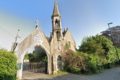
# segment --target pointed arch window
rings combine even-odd
[[[55,24],[56,28],[60,28],[60,20],[56,19],[55,22]]]
[[[62,57],[60,56],[58,56],[57,61],[58,70],[63,70],[63,66],[64,66],[62,59]]]

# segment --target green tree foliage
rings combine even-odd
[[[80,47],[79,46],[79,51],[80,51],[90,54],[96,54],[103,55],[107,55],[110,49],[113,48],[113,43],[112,43],[110,39],[109,41],[109,39],[105,37],[100,35],[95,35],[97,36],[94,36],[83,39],[83,41]]]
[[[86,62],[85,63],[86,66],[85,71],[94,73],[99,72],[107,66],[108,67],[110,67],[110,64],[114,64],[118,59],[117,58],[115,47],[113,45],[112,41],[105,37],[100,35],[95,35],[97,36],[88,37],[84,39],[81,45],[78,50],[84,53],[83,55],[85,54],[88,56],[84,56]]]
[[[85,68],[86,66],[85,70],[86,72],[91,73],[97,73],[102,71],[103,69],[103,65],[107,63],[107,60],[104,58],[99,57],[99,55],[92,54],[88,54],[85,64],[86,64]]]
[[[0,50],[0,80],[16,80],[16,75],[17,67],[16,66],[17,62],[15,61],[17,61],[16,56],[12,53],[5,50]]]
[[[47,62],[47,56],[45,50],[40,47],[41,46],[36,46],[34,51],[33,52],[33,53],[28,54],[28,58],[30,62],[38,62],[42,61]]]
[[[84,39],[83,40],[83,41],[77,52],[74,52],[70,50],[66,50],[66,52],[64,56],[65,70],[69,71],[67,72],[78,73],[82,73],[80,72],[89,73],[96,73],[100,72],[105,69],[108,68],[112,67],[112,65],[115,65],[120,59],[120,49],[115,47],[115,45],[114,47],[112,41],[104,36],[98,35],[94,36],[88,37]]]

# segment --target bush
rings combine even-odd
[[[86,62],[87,67],[86,65],[86,67],[87,71],[85,72],[92,73],[97,73],[102,71],[103,69],[102,65],[105,64],[103,62],[105,61],[97,55],[93,54],[92,54],[88,56],[88,60]]]
[[[86,72],[93,73],[97,73],[102,71],[103,69],[112,67],[118,60],[117,54],[116,53],[116,49],[113,45],[112,41],[105,37],[100,35],[95,35],[97,36],[86,37],[88,38],[84,39],[81,45],[78,50],[79,51],[84,53],[85,56],[85,54],[88,55],[83,57],[87,60],[85,60],[85,66],[86,64],[85,69],[84,71]],[[118,56],[120,55],[119,53]]]
[[[69,72],[74,73],[80,73],[80,72],[83,67],[82,63],[83,65],[82,61],[83,63],[82,58],[81,56],[80,56],[76,53],[70,50],[69,50],[65,53],[64,57],[64,61],[65,65],[64,63],[64,69]]]
[[[83,41],[77,52],[72,52],[74,51],[68,50],[65,54],[65,70],[66,70],[73,73],[96,73],[100,72],[105,69],[108,68],[110,68],[117,64],[118,64],[118,61],[120,64],[120,49],[113,46],[113,45],[112,41],[105,37],[100,35],[95,35],[97,36],[88,37],[85,39]]]
[[[16,72],[17,70],[16,65],[17,61],[16,63],[17,60],[14,54],[5,50],[0,50],[0,80],[16,80]]]

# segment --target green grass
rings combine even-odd
[[[48,75],[51,77],[56,77],[66,75],[69,73],[65,71],[59,71],[55,74]]]

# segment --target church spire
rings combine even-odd
[[[60,16],[60,14],[57,1],[55,1],[54,4],[54,8],[53,12],[52,17],[56,16]]]
[[[57,2],[54,3],[54,8],[52,16],[52,31],[53,35],[56,34],[58,41],[62,39],[63,35],[62,34],[62,30],[61,17],[59,11]]]

